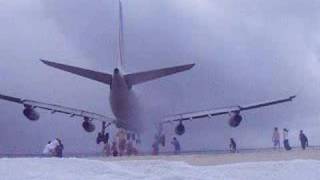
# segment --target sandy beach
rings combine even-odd
[[[92,159],[104,161],[126,161],[130,160],[134,161],[145,160],[157,160],[176,161],[185,162],[191,165],[201,166],[216,165],[232,164],[237,163],[254,162],[269,161],[276,161],[297,160],[295,159],[304,160],[320,160],[320,148],[315,148],[304,150],[304,151],[298,148],[290,151],[278,150],[258,150],[247,152],[241,152],[233,154],[229,153],[223,153],[217,154],[213,153],[199,154],[192,154],[170,155],[148,156],[150,155],[144,156],[136,156],[126,157],[128,156],[120,157],[105,157],[89,158]]]

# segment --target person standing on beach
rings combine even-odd
[[[274,150],[279,149],[280,149],[280,134],[277,127],[275,127],[274,130],[272,138],[273,146]]]
[[[176,137],[174,137],[171,143],[174,147],[174,154],[179,154],[181,150],[181,147],[179,142]]]
[[[308,145],[308,139],[306,135],[304,134],[302,130],[300,130],[299,138],[301,145],[302,149],[305,150],[305,149]]]
[[[56,153],[56,157],[62,158],[63,156],[64,145],[63,145],[61,140],[57,138],[56,141],[57,139],[58,144],[55,149]]]
[[[288,134],[288,129],[284,128],[283,131],[283,138],[284,148],[288,151],[292,149],[289,143]]]
[[[236,153],[237,151],[237,147],[236,143],[233,138],[230,138],[230,143],[229,148],[230,146],[230,152],[232,153]]]

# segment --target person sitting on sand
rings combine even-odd
[[[50,147],[51,141],[48,141],[48,142],[45,147],[43,151],[43,155],[47,157],[51,156],[51,151]]]

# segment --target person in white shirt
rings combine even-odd
[[[55,156],[56,156],[56,148],[59,144],[59,141],[58,143],[57,139],[54,140],[50,142],[50,140],[47,145],[45,147],[43,151],[43,154],[48,157]]]
[[[49,141],[46,145],[43,150],[43,155],[48,156],[50,155],[50,147],[51,141]]]
[[[274,150],[279,149],[280,149],[280,134],[277,127],[275,127],[274,130],[273,134],[272,139]]]

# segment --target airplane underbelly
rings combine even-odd
[[[134,93],[131,91],[123,92],[117,91],[119,92],[111,93],[110,100],[112,110],[114,114],[117,119],[118,127],[120,127],[131,130],[136,131],[141,131],[142,127],[140,116],[139,105],[138,100]]]

